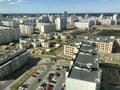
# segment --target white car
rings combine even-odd
[[[58,76],[54,76],[52,79],[52,81],[56,83],[58,81],[59,77]]]
[[[27,88],[29,84],[28,85],[25,81],[25,83],[19,87],[19,90],[25,90],[25,88]]]

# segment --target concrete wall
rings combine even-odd
[[[66,90],[96,90],[96,83],[89,82],[76,79],[68,78],[66,80]]]

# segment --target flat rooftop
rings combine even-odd
[[[84,44],[82,43],[80,47],[79,51],[76,56],[75,61],[74,59],[73,65],[69,73],[68,77],[72,78],[86,81],[91,82],[95,82],[95,79],[98,78],[99,67],[99,63],[98,63],[99,61],[97,52],[98,50],[97,51],[97,47],[94,43]]]
[[[21,54],[26,51],[25,49],[21,50],[22,49],[14,49],[16,50],[12,50],[8,52],[7,52],[4,54],[0,55],[0,66],[1,66],[9,61],[13,58]]]
[[[98,70],[91,71],[89,72],[90,71],[81,70],[77,69],[73,66],[70,72],[69,77],[72,78],[85,81],[91,82],[95,83],[95,79],[98,78]]]
[[[105,43],[114,42],[115,38],[114,36],[109,37],[107,36],[90,36],[86,39],[89,40],[91,40],[97,42],[104,42]]]

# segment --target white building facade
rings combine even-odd
[[[19,26],[21,34],[21,35],[25,36],[29,36],[30,35],[34,32],[33,27],[33,25],[29,25],[21,24]]]
[[[92,29],[92,23],[90,22],[75,22],[74,25],[76,28],[79,28],[84,30],[88,30]]]
[[[55,24],[49,23],[45,23],[41,24],[41,33],[50,33],[54,31],[55,31]]]
[[[56,30],[65,30],[66,29],[67,19],[64,17],[57,17],[55,20]]]
[[[0,28],[0,44],[9,43],[13,41],[18,41],[21,36],[20,30],[19,29],[11,28]]]

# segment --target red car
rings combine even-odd
[[[48,77],[47,76],[46,81],[50,82],[52,78]]]
[[[47,85],[46,90],[52,90],[54,86],[52,85]]]

